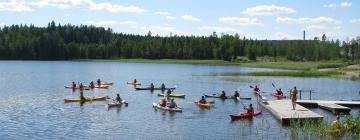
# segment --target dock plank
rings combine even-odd
[[[318,105],[319,107],[332,112],[334,114],[338,114],[342,113],[349,114],[349,113],[351,110],[350,108],[336,104],[332,103],[318,103]]]
[[[298,100],[297,103],[305,106],[311,104],[319,104],[328,103],[337,104],[342,106],[351,107],[360,107],[360,101],[336,101],[320,100]]]
[[[278,119],[283,123],[285,124],[289,124],[291,120],[301,120],[299,121],[306,120],[318,120],[323,118],[324,117],[320,115],[298,104],[296,106],[295,110],[292,110],[292,105],[290,100],[275,100],[273,101],[267,101],[266,104],[262,103],[261,105],[265,107],[267,109]]]

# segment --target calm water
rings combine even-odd
[[[241,90],[241,96],[253,97],[253,101],[242,101],[243,104],[253,103],[256,109],[262,109],[256,103],[256,98],[250,91],[249,85],[256,83],[260,85],[262,90],[269,92],[274,90],[270,83],[287,90],[295,85],[300,89],[311,89],[317,91],[313,95],[313,99],[359,99],[360,82],[340,79],[324,78],[257,77],[237,77],[203,76],[213,73],[259,71],[267,71],[271,69],[246,68],[230,65],[205,65],[171,64],[133,63],[109,62],[46,61],[0,61],[0,131],[0,139],[110,139],[228,139],[251,138],[276,139],[290,139],[292,135],[287,128],[282,126],[270,113],[264,110],[263,114],[251,120],[243,120],[231,122],[228,115],[243,111],[241,102],[236,102],[232,100],[216,100],[215,107],[208,110],[199,109],[192,101],[204,94],[218,92],[224,90],[232,94],[234,90]],[[105,101],[86,103],[82,106],[78,103],[63,103],[64,98],[78,97],[80,93],[62,88],[72,81],[87,82],[99,78],[116,83],[109,90],[101,89],[84,92],[85,96],[95,96],[108,95],[113,97],[118,93],[130,103],[128,107],[105,109]],[[178,105],[185,108],[182,113],[173,113],[156,111],[151,107],[152,102],[157,102],[160,98],[156,95],[160,92],[151,93],[147,91],[135,91],[133,86],[124,84],[135,78],[146,85],[152,82],[156,85],[163,83],[170,86],[177,86],[175,92],[187,94],[185,99],[176,99]],[[324,115],[326,119],[334,119],[333,115],[320,109],[313,110]],[[360,111],[356,109],[350,113],[356,114]]]

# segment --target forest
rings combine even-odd
[[[291,61],[312,61],[341,60],[359,63],[360,55],[360,36],[349,41],[327,40],[325,34],[321,39],[315,38],[311,40],[257,40],[241,37],[237,34],[233,35],[223,34],[219,35],[215,32],[208,36],[180,36],[176,35],[168,36],[164,36],[152,35],[150,31],[147,35],[138,35],[119,33],[114,32],[109,28],[98,27],[86,25],[79,25],[79,26],[68,24],[65,25],[57,24],[53,21],[46,27],[37,27],[33,25],[18,25],[4,26],[0,28],[0,60],[62,60],[85,59],[114,59],[123,58],[166,59],[197,59],[201,60],[210,59],[233,61],[240,57],[246,57],[251,60],[256,60],[257,57],[267,56],[275,59],[281,57]]]

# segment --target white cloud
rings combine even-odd
[[[360,23],[360,18],[356,19],[352,19],[351,18],[350,23]]]
[[[43,6],[51,6],[61,8],[80,7],[85,7],[91,10],[104,10],[115,13],[125,12],[130,13],[142,13],[147,12],[147,10],[137,6],[129,5],[131,6],[126,6],[115,4],[110,3],[108,2],[96,3],[96,1],[92,0],[35,0],[31,2],[29,2],[30,5],[42,7]]]
[[[302,30],[321,30],[328,29],[324,26],[318,25],[309,25],[311,26],[307,26]]]
[[[173,20],[175,20],[177,18],[173,16],[166,16],[166,19]]]
[[[287,33],[281,32],[276,32],[275,35],[275,39],[284,40],[288,40],[295,39],[297,38]]]
[[[281,6],[271,5],[260,5],[258,6],[257,6],[245,9],[242,13],[250,15],[268,15],[285,14],[289,14],[294,13],[297,11],[291,8]]]
[[[103,26],[108,26],[117,24],[117,22],[112,20],[96,20],[98,21],[92,20],[87,20],[89,21],[84,21],[83,23],[92,25]]]
[[[313,23],[317,23],[334,24],[340,24],[341,22],[335,19],[328,17],[321,17],[311,18],[307,17],[301,18],[295,18],[283,17],[279,17],[275,20],[279,23],[292,24],[300,24]]]
[[[181,19],[188,21],[202,21],[200,19],[191,15],[184,15],[180,17],[183,18]]]
[[[25,12],[32,11],[32,8],[29,7],[25,5],[14,0],[13,0],[9,2],[0,2],[0,11],[4,11],[19,12]]]
[[[231,17],[220,17],[219,20],[221,22],[232,25],[237,25],[246,26],[250,25],[263,26],[263,23],[258,20],[259,19],[254,18],[250,19],[251,18],[247,18]]]
[[[136,28],[136,27],[138,23],[137,22],[128,20],[129,21],[123,21],[118,23],[121,25],[126,25],[132,27],[132,28]]]
[[[178,31],[173,27],[167,25],[165,26],[149,26],[141,27],[141,29],[145,32],[151,31],[152,35],[157,35],[164,36],[169,35],[171,34],[169,33],[176,34],[180,32]]]
[[[237,33],[239,34],[243,32],[239,30],[238,29],[225,27],[215,26],[201,26],[203,27],[199,27],[199,30],[207,31],[212,32],[223,33],[233,34]]]
[[[343,2],[339,4],[331,3],[332,4],[327,4],[323,5],[323,7],[328,8],[334,8],[332,9],[339,8],[345,8],[353,6],[352,5],[352,3],[348,2]]]
[[[156,15],[167,16],[171,15],[170,14],[169,12],[162,11],[158,11],[153,13]]]

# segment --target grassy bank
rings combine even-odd
[[[256,72],[238,73],[224,73],[223,76],[242,76],[240,75],[247,76],[282,76],[299,77],[329,77],[338,76],[342,74],[341,72],[335,71],[317,71],[311,70],[313,71],[281,71],[263,72]]]
[[[246,63],[242,63],[241,66],[249,67],[266,68],[282,69],[297,70],[313,70],[327,68],[338,68],[343,67],[348,65],[347,63],[341,62],[298,62],[286,61],[284,62],[256,62]]]
[[[221,60],[204,60],[186,59],[93,59],[85,60],[87,59],[82,59],[80,60],[93,61],[111,61],[126,62],[143,63],[167,63],[184,64],[241,64],[237,62],[232,62]]]

